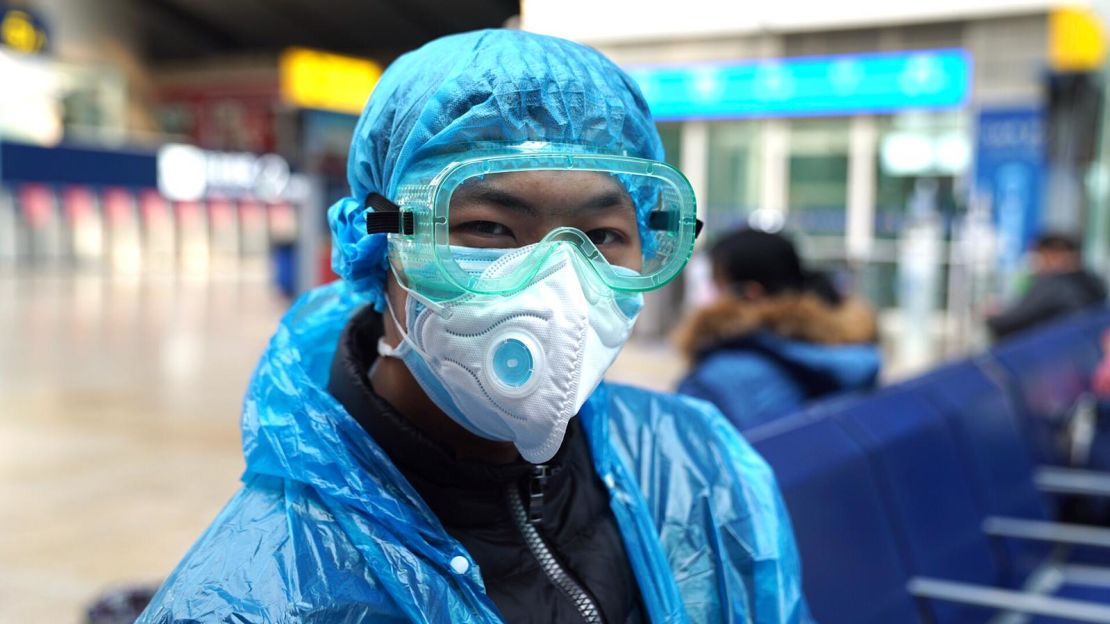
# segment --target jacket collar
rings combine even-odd
[[[675,334],[676,345],[691,360],[696,359],[698,354],[720,343],[764,332],[787,339],[824,345],[842,345],[874,342],[878,336],[874,314],[867,305],[856,299],[848,299],[838,306],[830,306],[812,294],[774,296],[755,302],[727,296],[695,312],[684,321]]]

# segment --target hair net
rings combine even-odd
[[[386,234],[366,235],[363,201],[373,191],[392,198],[401,178],[411,166],[434,154],[461,149],[476,141],[520,142],[537,141],[577,144],[597,153],[623,154],[661,161],[662,146],[645,101],[632,79],[596,50],[566,40],[514,30],[484,30],[439,39],[397,59],[382,76],[357,125],[348,157],[348,179],[352,192],[329,209],[329,220],[333,236],[332,260],[335,271],[382,310],[386,262]]]

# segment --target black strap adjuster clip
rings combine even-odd
[[[367,234],[390,233],[397,233],[412,236],[415,232],[415,220],[412,212],[402,212],[399,206],[387,198],[375,192],[368,195],[364,203],[364,208],[373,209],[365,211],[366,227]]]
[[[663,210],[659,211],[653,211],[648,218],[648,228],[655,230],[674,230],[678,229],[679,221],[679,212],[671,210]],[[699,236],[705,224],[699,219],[695,219],[695,239]]]

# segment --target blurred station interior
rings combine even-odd
[[[593,44],[631,72],[652,107],[670,160],[693,182],[707,237],[747,223],[794,233],[807,262],[831,272],[839,287],[867,298],[879,312],[885,381],[901,379],[987,347],[983,306],[1012,299],[1028,272],[1027,251],[1037,233],[1050,229],[1082,237],[1086,264],[1105,278],[1110,246],[1110,156],[1106,69],[1108,2],[1040,0],[783,1],[758,3],[544,0],[0,0],[0,356],[0,622],[78,621],[81,605],[113,582],[155,581],[168,571],[233,490],[241,467],[237,425],[238,404],[256,359],[291,296],[333,279],[326,208],[346,193],[346,153],[358,114],[381,72],[397,56],[443,34],[490,27],[522,28]],[[612,378],[667,390],[685,365],[667,341],[679,317],[706,297],[707,265],[699,253],[681,279],[650,297],[631,344],[611,372]]]

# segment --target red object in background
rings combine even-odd
[[[219,198],[215,199],[211,199],[208,203],[210,226],[213,230],[222,230],[234,227],[234,217],[232,204],[229,200]]]
[[[90,188],[81,186],[72,186],[66,188],[62,191],[61,196],[63,210],[67,220],[71,223],[75,223],[92,215],[95,208],[95,198],[93,192]]]
[[[196,80],[163,86],[159,95],[161,105],[173,132],[186,134],[192,144],[208,149],[243,151],[258,153],[273,152],[276,146],[276,109],[280,102],[279,86],[275,74],[274,78],[262,77],[243,81],[242,76],[213,76],[204,80]]]
[[[268,228],[272,242],[293,242],[296,238],[296,220],[297,216],[292,206],[287,203],[277,203],[269,205],[268,211]]]
[[[155,190],[146,190],[141,193],[139,201],[142,218],[146,223],[160,226],[170,219],[167,201]]]
[[[121,225],[131,221],[133,217],[132,210],[132,196],[130,192],[125,189],[119,188],[109,188],[104,191],[102,198],[106,217],[109,222],[114,225],[120,224]]]
[[[182,201],[176,203],[176,211],[180,227],[184,229],[196,228],[199,224],[201,207],[198,202],[190,201]]]
[[[243,200],[239,202],[240,219],[244,229],[264,228],[266,216],[264,207],[261,203],[251,200]]]
[[[20,187],[19,192],[19,200],[25,222],[33,229],[40,229],[46,227],[52,218],[54,200],[52,191],[48,186],[39,184],[27,184]]]
[[[330,236],[321,246],[318,271],[318,284],[323,285],[340,279],[340,277],[333,271],[331,257],[332,246]]]
[[[1103,357],[1095,371],[1092,382],[1092,387],[1096,395],[1105,399],[1110,399],[1110,329],[1102,335]]]

